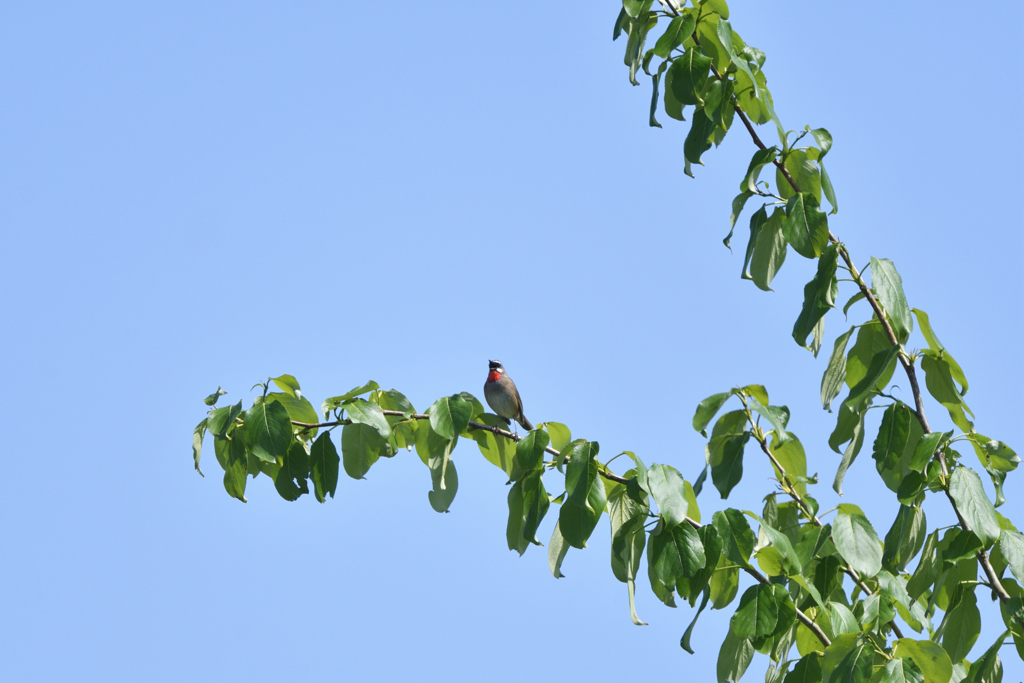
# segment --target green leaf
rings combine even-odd
[[[240,400],[237,404],[216,409],[210,413],[207,424],[209,430],[214,436],[223,437],[227,435],[228,430],[233,424],[235,420],[242,412],[242,403]]]
[[[760,173],[766,165],[771,164],[779,151],[775,146],[764,149],[758,149],[754,154],[748,166],[747,172],[740,184],[740,190],[750,193],[756,193],[758,189],[758,181]]]
[[[828,245],[821,254],[815,277],[804,287],[804,301],[802,309],[794,325],[792,336],[798,345],[807,348],[806,339],[826,313],[834,306],[838,291],[838,287],[836,275],[839,244]]]
[[[438,399],[429,410],[431,428],[441,436],[450,439],[456,437],[467,429],[472,412],[472,404],[458,394]]]
[[[562,423],[552,422],[544,422],[544,428],[548,433],[550,437],[550,446],[560,452],[564,450],[567,445],[572,441],[571,433],[568,427]]]
[[[662,125],[657,121],[656,114],[659,101],[659,85],[661,76],[661,72],[659,72],[651,75],[652,81],[652,95],[650,104],[649,119],[649,127],[655,127],[662,128]]]
[[[219,385],[216,392],[209,394],[204,400],[204,405],[211,406],[215,405],[220,395],[224,395],[228,392],[222,390]]]
[[[937,432],[933,432],[923,436],[916,446],[910,464],[910,469],[917,472],[923,472],[928,464],[932,459],[940,443],[946,441],[952,437],[952,432],[941,433]]]
[[[586,541],[592,533],[605,509],[607,502],[606,490],[603,477],[595,476],[592,480],[585,505],[577,505],[568,498],[563,502],[559,514],[559,524],[561,533],[566,541],[573,547],[581,549],[585,547]],[[596,461],[591,465],[596,473]]]
[[[674,60],[668,71],[673,75],[671,85],[674,98],[683,105],[694,105],[703,104],[701,97],[710,75],[711,59],[705,56],[699,48],[693,47]]]
[[[757,238],[768,219],[763,205],[762,207],[751,216],[750,223],[750,233],[744,258],[741,274],[741,279],[752,279],[752,275],[750,274],[749,267]],[[729,248],[729,241],[732,235],[731,231],[724,241],[725,245]]]
[[[758,584],[747,589],[742,596],[738,607],[732,618],[730,628],[739,638],[759,638],[770,634],[774,631],[778,618],[778,609],[771,585],[767,584]]]
[[[831,412],[831,402],[840,394],[846,375],[846,348],[849,338],[855,328],[851,327],[849,331],[839,336],[835,341],[833,351],[822,379],[821,388],[821,399],[823,408]]]
[[[848,633],[858,634],[861,630],[859,622],[853,613],[844,604],[833,601],[829,603],[829,616],[833,631],[836,636]],[[877,596],[869,596],[869,599],[876,598],[877,603]]]
[[[367,424],[354,423],[343,426],[341,443],[342,447],[342,463],[347,474],[354,479],[362,479],[371,467],[388,447],[387,441],[382,437],[377,429]],[[431,430],[422,430],[428,432]]]
[[[946,408],[954,424],[966,432],[973,432],[973,425],[964,414],[965,410],[974,417],[972,413],[957,390],[952,377],[952,368],[948,360],[941,353],[934,356],[925,353],[921,360],[921,366],[926,375],[926,386],[930,394]]]
[[[293,441],[279,468],[274,471],[271,475],[274,481],[275,487],[281,497],[288,501],[295,501],[303,494],[309,494],[307,481],[310,470],[309,456],[303,444],[296,441]]]
[[[860,634],[842,634],[835,637],[830,645],[825,648],[822,664],[822,680],[830,683],[849,682],[867,683],[870,678],[873,655],[872,649],[866,646]]]
[[[924,678],[920,671],[911,659],[889,659],[882,668],[871,679],[873,683],[924,683]]]
[[[941,639],[942,646],[949,656],[950,660],[958,662],[967,656],[980,635],[981,619],[973,586],[961,584],[957,590],[958,595],[952,602],[944,618],[939,630],[942,634]]]
[[[247,468],[247,459],[246,448],[243,440],[237,433],[234,438],[230,439],[217,438],[215,442],[215,448],[219,446],[223,449],[223,464],[225,472],[223,482],[225,489],[229,495],[243,502],[247,502],[245,495]]]
[[[999,539],[1001,532],[994,506],[987,496],[977,473],[965,466],[959,466],[952,472],[949,484],[949,492],[956,503],[959,511],[974,532],[982,541],[986,549]]]
[[[842,443],[850,441],[843,453],[843,457],[834,479],[833,489],[842,496],[842,483],[846,473],[861,449],[864,438],[864,420],[870,403],[869,399],[854,409],[845,402],[840,405],[837,426],[830,436],[829,443],[832,448],[838,452],[838,446]]]
[[[569,547],[561,533],[560,527],[557,521],[548,545],[548,554],[549,568],[553,575],[556,579],[564,577],[560,569],[562,563],[568,551]]]
[[[852,407],[857,406],[876,392],[880,390],[880,385],[887,376],[891,377],[892,371],[899,351],[898,347],[891,346],[886,349],[877,353],[873,357],[865,375],[850,391],[845,403]]]
[[[346,417],[354,423],[364,424],[376,429],[383,439],[388,439],[391,435],[391,428],[379,405],[357,398],[343,404],[346,413]],[[440,436],[452,437],[443,434]]]
[[[743,513],[732,508],[714,513],[712,523],[718,535],[722,539],[723,545],[722,553],[734,563],[744,568],[749,567],[749,561],[756,539]]]
[[[702,546],[704,550],[705,560],[704,566],[690,577],[679,579],[676,586],[680,596],[689,601],[692,607],[698,596],[708,587],[709,581],[717,570],[722,554],[723,542],[711,524],[700,527],[696,530]]]
[[[913,319],[902,285],[902,280],[892,261],[888,259],[877,259],[871,256],[871,284],[877,295],[879,302],[888,316],[898,339],[905,343],[913,329]]]
[[[695,18],[688,14],[683,16],[673,18],[665,32],[658,40],[654,48],[654,54],[663,59],[668,58],[672,50],[679,46],[693,33],[695,26]]]
[[[876,468],[886,485],[894,492],[898,492],[901,485],[911,471],[909,466],[917,443],[921,439],[923,432],[919,422],[909,408],[900,401],[890,405],[885,411],[880,428],[873,447],[873,457],[876,463]]]
[[[730,219],[730,232],[723,241],[724,245],[731,250],[730,241],[733,235],[736,223],[743,209],[746,202],[754,193],[743,191],[732,200]]]
[[[649,546],[649,560],[658,579],[667,586],[674,586],[679,579],[693,576],[705,567],[706,557],[703,546],[697,533],[689,524],[684,523],[670,528],[659,523],[660,532],[651,536]]]
[[[594,482],[599,476],[597,471],[595,459],[599,451],[599,446],[597,442],[584,442],[575,445],[568,454],[568,465],[566,471],[565,483],[568,502],[572,502],[578,506],[584,506]]]
[[[1012,573],[1019,583],[1024,584],[1024,534],[1014,530],[1002,529],[999,544],[1001,553]]]
[[[693,619],[685,631],[680,641],[680,647],[690,654],[696,654],[690,645],[692,632],[700,615],[705,608],[709,600],[710,594],[710,589],[703,590],[703,598],[699,607]]]
[[[278,402],[283,405],[288,413],[290,420],[313,425],[319,421],[319,416],[312,404],[302,395],[294,396],[284,393],[273,392],[266,396],[266,400]],[[310,429],[303,429],[293,424],[293,429],[302,441],[312,440],[316,435],[318,430],[314,428]]]
[[[750,437],[749,431],[742,434],[734,436],[713,437],[709,445],[714,449],[714,455],[710,462],[712,474],[712,480],[715,486],[719,491],[723,499],[727,498],[732,489],[738,484],[742,477],[742,461],[745,445]]]
[[[912,599],[917,600],[926,590],[930,589],[938,578],[942,567],[941,554],[938,550],[938,532],[934,531],[927,536],[921,555],[921,558],[908,583],[907,590]]]
[[[516,446],[515,461],[523,474],[527,474],[535,470],[543,468],[545,450],[549,443],[549,434],[542,430],[533,430],[520,440]],[[518,479],[522,477],[514,477]]]
[[[873,359],[878,353],[888,350],[891,346],[890,342],[881,325],[875,319],[860,326],[855,343],[848,355],[846,384],[852,389],[864,379]],[[876,383],[876,387],[881,390],[885,388],[895,368],[895,361],[891,367]]]
[[[723,19],[729,19],[729,9],[726,0],[705,0],[704,7],[719,15]]]
[[[795,552],[787,536],[774,528],[765,520],[750,511],[743,511],[747,516],[757,520],[760,525],[760,533],[764,534],[771,546],[777,550],[782,562],[782,569],[789,575],[800,573],[800,569]]]
[[[207,429],[208,422],[208,418],[203,418],[194,429],[193,436],[193,447],[192,445],[194,464],[195,470],[202,476],[204,476],[200,468],[200,464],[202,445]]]
[[[726,567],[718,566],[710,581],[709,586],[712,604],[715,609],[722,609],[730,604],[738,592],[739,578],[739,569],[735,567]],[[724,557],[719,559],[720,565],[726,561]]]
[[[319,435],[310,448],[310,471],[313,480],[315,497],[321,503],[325,502],[326,496],[334,497],[339,477],[339,470],[340,458],[330,437],[330,432],[325,431]]]
[[[820,207],[822,182],[818,165],[805,149],[793,149],[786,155],[784,165],[788,172],[802,192],[809,197],[813,197]],[[793,196],[795,192],[782,173],[780,169],[776,168],[776,182],[782,197],[787,199]]]
[[[361,386],[355,388],[344,394],[326,399],[322,403],[321,411],[326,418],[333,409],[338,407],[346,401],[357,396],[376,390],[380,388],[376,382],[372,380]]]
[[[881,568],[882,549],[875,531],[866,517],[861,514],[850,514],[843,511],[844,506],[840,506],[840,510],[832,524],[832,532],[831,537],[839,553],[853,569],[867,577],[875,576]]]
[[[806,496],[806,478],[807,474],[805,450],[797,437],[791,433],[786,432],[787,438],[785,442],[779,443],[777,438],[773,437],[770,448],[775,458],[784,469],[793,488],[802,496]],[[783,475],[775,468],[774,463],[771,464],[775,470],[777,478],[781,480]]]
[[[962,369],[947,349],[941,343],[931,328],[929,317],[924,311],[916,308],[912,310],[917,318],[922,333],[929,345],[929,349],[939,354],[946,360],[949,365],[951,376],[955,381],[961,385],[960,396],[965,395],[968,390],[968,383]]]
[[[819,683],[823,680],[821,668],[821,655],[815,652],[813,652],[801,658],[790,672],[785,676],[784,683]]]
[[[693,177],[692,171],[689,171],[689,164],[702,164],[701,155],[712,146],[710,141],[715,130],[715,123],[708,118],[702,108],[697,108],[694,112],[690,130],[684,142],[684,157],[686,164],[684,171],[688,176]]]
[[[718,683],[738,682],[752,661],[754,649],[751,639],[737,637],[730,629],[720,650],[716,670]]]
[[[758,233],[751,258],[750,275],[755,285],[764,291],[772,291],[770,284],[784,263],[788,249],[783,230],[784,211],[777,207],[767,222]]]
[[[270,380],[286,394],[294,398],[301,398],[301,393],[300,386],[298,381],[293,375],[285,374]]]
[[[969,676],[962,680],[966,683],[1000,683],[1003,679],[1003,668],[998,653],[1008,633],[1004,631],[984,654],[971,665]]]
[[[804,193],[798,193],[787,201],[786,218],[783,223],[783,231],[788,242],[798,253],[807,258],[817,258],[821,256],[828,242],[829,234],[826,215],[820,210],[817,200],[811,195]]]
[[[654,463],[648,470],[647,479],[649,486],[648,490],[654,499],[667,526],[672,527],[685,521],[688,510],[688,502],[685,495],[685,482],[682,476],[676,469],[669,466]]]
[[[455,466],[450,457],[450,448],[440,453],[432,453],[428,461],[428,466],[430,470],[432,483],[432,490],[428,492],[428,501],[433,509],[440,513],[447,512],[456,495],[458,488],[458,479]],[[547,503],[546,493],[544,502]]]
[[[885,538],[882,560],[883,566],[890,571],[896,573],[904,571],[923,546],[927,527],[925,514],[920,508],[901,505],[900,509],[893,524]]]
[[[507,498],[509,513],[506,531],[506,537],[509,550],[515,550],[522,556],[530,544],[530,540],[523,537],[524,505],[523,482],[516,482],[509,491]]]
[[[949,683],[953,672],[953,666],[947,654],[937,643],[926,640],[919,641],[907,638],[901,638],[896,641],[892,656],[899,658],[911,658],[924,675],[926,683]]]
[[[536,538],[536,532],[550,506],[550,498],[543,484],[542,478],[544,474],[543,470],[536,470],[530,474],[522,481],[523,487],[523,505],[524,517],[522,529],[523,538],[535,544],[540,545]]]
[[[467,433],[477,444],[481,453],[485,459],[502,470],[511,477],[514,467],[514,461],[517,447],[516,442],[503,436],[498,436],[487,430],[472,430]],[[505,429],[507,425],[496,415],[485,414],[477,416],[476,421],[486,425]],[[432,429],[424,429],[423,431],[434,433]]]
[[[292,430],[288,413],[284,406],[275,401],[265,401],[253,405],[245,414],[245,440],[251,452],[262,461],[276,464],[276,457],[284,456],[293,440]]]
[[[694,429],[702,434],[702,436],[707,437],[706,428],[722,406],[732,394],[731,392],[724,392],[710,396],[699,403],[692,421],[692,425]]]

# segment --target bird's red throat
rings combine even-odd
[[[487,379],[488,382],[495,382],[499,381],[501,377],[501,373],[495,370],[489,372]]]

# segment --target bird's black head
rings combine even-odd
[[[494,360],[489,360],[489,370],[503,370],[503,367],[500,361]]]

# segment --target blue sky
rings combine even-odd
[[[545,547],[519,557],[505,548],[506,478],[466,442],[455,451],[461,487],[449,515],[428,506],[429,473],[412,453],[376,465],[365,481],[341,480],[334,501],[285,503],[264,476],[249,484],[245,506],[225,495],[211,447],[202,479],[191,469],[191,430],[206,412],[201,399],[220,385],[248,405],[256,381],[291,372],[314,403],[371,379],[404,392],[421,411],[441,396],[465,389],[481,397],[488,358],[500,358],[519,386],[529,419],[562,421],[610,456],[626,448],[695,477],[702,467],[703,439],[688,426],[697,401],[733,386],[759,382],[794,413],[789,426],[805,443],[823,510],[839,501],[828,486],[839,460],[825,445],[834,420],[817,402],[824,361],[795,346],[789,334],[814,264],[791,253],[770,294],[740,279],[746,215],[731,253],[722,246],[731,202],[754,147],[739,125],[688,179],[681,170],[686,126],[660,115],[664,130],[648,128],[649,81],[631,88],[619,44],[610,41],[616,3],[565,2],[539,9],[480,4],[347,7],[339,4],[189,3],[153,8],[131,3],[8,3],[0,12],[0,220],[7,458],[0,607],[5,680],[277,680],[297,674],[384,680],[510,680],[557,673],[573,679],[678,676],[710,681],[729,612],[702,615],[691,657],[677,646],[692,611],[662,607],[643,584],[637,589],[642,628],[630,624],[625,588],[609,572],[607,525],[600,526],[587,550],[570,552],[558,582],[548,572]],[[1016,55],[1023,17],[1020,4],[1001,0],[963,17],[917,2],[875,7],[846,3],[732,1],[733,28],[769,56],[765,66],[779,115],[787,128],[826,126],[836,139],[827,164],[841,207],[829,224],[861,264],[873,255],[894,260],[912,305],[928,311],[937,333],[966,370],[978,430],[1021,450],[1015,396],[1021,376],[1020,162],[1024,141],[1014,118],[1024,104]],[[896,512],[865,451],[848,476],[844,501],[864,506],[882,535]],[[756,510],[770,487],[768,465],[752,451],[729,505]],[[1024,524],[1020,472],[1008,479],[1003,513]],[[985,625],[975,655],[996,638],[998,617],[979,591]],[[927,506],[929,529],[955,521],[942,500]],[[726,505],[709,485],[699,499],[705,516]],[[848,324],[835,311],[828,316],[825,349]],[[1024,668],[1005,650],[1007,681]],[[930,404],[932,424],[948,429],[941,407]],[[758,658],[746,678],[759,681],[765,663]],[[869,316],[861,303],[851,311],[851,324]],[[555,514],[538,533],[546,543]]]

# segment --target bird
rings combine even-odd
[[[521,398],[515,384],[505,371],[500,361],[489,360],[489,370],[484,387],[484,394],[488,405],[507,425],[513,419],[526,430],[530,431],[534,429],[530,421],[525,417]]]

